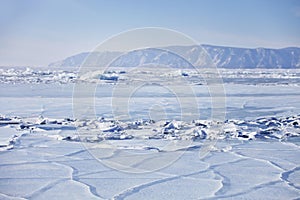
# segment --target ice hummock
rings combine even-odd
[[[69,71],[61,69],[35,69],[26,67],[28,68],[18,68],[0,69],[0,83],[11,84],[23,83],[38,84],[47,84],[58,83],[62,84],[87,82],[94,83],[108,84],[115,83],[120,80],[126,80],[129,69],[124,70],[124,68],[112,68],[113,70],[106,71],[103,73],[97,70],[83,74],[78,75],[78,71],[70,70]],[[230,83],[269,85],[299,85],[300,75],[300,69],[290,69],[286,70],[282,69],[237,69],[233,70],[220,68],[219,72],[223,80],[223,82]],[[162,74],[160,74],[160,78],[166,78],[171,77],[175,78],[182,77],[187,81],[193,84],[205,84],[202,78],[207,75],[200,69],[197,70],[193,69],[175,69]],[[136,76],[138,76],[146,72],[138,69],[134,72]]]
[[[208,120],[193,120],[190,122],[177,121],[175,120],[169,121],[139,120],[131,122],[123,122],[111,119],[102,118],[93,120],[82,120],[66,118],[64,119],[56,119],[46,118],[41,116],[36,118],[0,117],[0,124],[3,130],[10,130],[6,132],[20,132],[29,131],[30,133],[43,132],[46,136],[48,131],[56,131],[67,132],[71,135],[62,135],[59,139],[70,141],[97,142],[104,140],[128,140],[132,139],[155,140],[161,139],[162,140],[206,140],[213,139],[230,140],[234,139],[243,140],[276,140],[281,141],[293,137],[300,137],[300,114],[295,116],[283,117],[259,118],[255,120],[227,120],[223,122],[216,122]],[[223,124],[217,134],[213,133],[213,129],[216,123]],[[11,138],[16,137],[14,133]],[[88,131],[88,134],[83,133]],[[2,139],[5,138],[2,134]]]

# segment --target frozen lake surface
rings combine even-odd
[[[157,96],[153,98],[149,89],[136,94],[129,103],[133,121],[119,123],[110,120],[113,115],[111,108],[113,84],[100,85],[95,92],[95,114],[99,119],[87,121],[75,119],[73,115],[73,104],[72,96],[74,83],[61,84],[55,83],[1,83],[0,92],[0,199],[298,199],[300,195],[300,122],[299,118],[300,108],[300,86],[294,81],[290,84],[258,84],[249,81],[236,83],[229,81],[224,84],[226,95],[226,111],[224,132],[207,145],[209,132],[211,108],[209,93],[205,85],[193,85],[199,107],[200,118],[185,122],[179,120],[178,102],[167,92],[156,87]],[[173,121],[149,121],[149,104],[155,103],[163,105],[168,117],[174,117]],[[82,136],[76,132],[76,128],[89,135]],[[205,155],[201,155],[205,147],[209,148]],[[87,82],[86,87],[90,87]]]
[[[300,104],[299,100],[300,94],[300,85],[261,85],[239,84],[228,83],[224,85],[226,100],[226,119],[253,119],[261,117],[284,116],[288,116],[300,113]],[[0,103],[0,110],[2,115],[17,116],[23,117],[42,116],[57,118],[73,117],[72,98],[74,84],[1,84],[0,91],[1,96]],[[149,118],[148,112],[149,106],[153,101],[158,102],[171,109],[166,111],[173,116],[181,115],[177,108],[178,104],[169,93],[162,91],[160,96],[152,97],[150,92],[135,96],[130,99],[138,106],[132,108],[132,110],[138,109],[138,113],[133,113],[133,118],[139,119],[144,118]],[[95,112],[98,117],[106,116],[107,117],[112,117],[111,109],[112,93],[113,85],[103,85],[97,87],[95,95]],[[211,98],[206,86],[201,85],[193,86],[199,106],[200,118],[210,118]],[[87,89],[91,88],[90,84],[86,84]]]

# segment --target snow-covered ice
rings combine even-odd
[[[176,102],[165,90],[155,90],[158,94],[154,101],[164,105],[172,119],[154,120],[149,118],[149,111],[145,107],[153,102],[151,91],[147,90],[137,95],[133,99],[131,115],[133,119],[129,121],[112,119],[111,103],[112,88],[115,80],[107,80],[107,77],[122,77],[123,72],[119,71],[106,74],[95,92],[96,119],[76,119],[72,112],[72,92],[76,74],[62,71],[36,72],[30,69],[20,70],[6,70],[2,69],[0,79],[0,199],[298,199],[300,195],[300,115],[300,91],[298,79],[299,71],[268,70],[264,73],[258,73],[254,70],[236,71],[224,70],[226,98],[226,117],[224,121],[211,121],[209,117],[211,112],[210,97],[205,85],[196,83],[196,74],[190,71],[184,71],[184,77],[189,79],[195,91],[201,115],[198,119],[180,121]],[[222,124],[222,131],[212,137],[211,128],[216,123]],[[207,154],[201,157],[200,153],[209,140],[214,140]],[[183,72],[164,75],[167,76],[183,76]],[[90,83],[82,81],[88,87]],[[248,76],[248,80],[242,79]]]

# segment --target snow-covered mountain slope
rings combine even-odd
[[[250,49],[243,48],[223,47],[204,45],[204,47],[215,63],[218,67],[229,68],[300,68],[300,48],[291,47],[287,48],[279,49],[268,49],[264,48]]]
[[[99,52],[91,54],[87,52],[75,55],[60,61],[49,64],[50,67],[79,67],[84,61],[87,56],[90,55],[94,56],[104,64],[104,63],[112,58],[120,56],[113,62],[113,66],[120,67],[132,67],[144,64],[162,64],[177,68],[190,68],[190,63],[196,66],[205,65],[200,58],[202,50],[201,46],[173,46],[165,48],[171,51],[171,52],[163,51],[158,49],[147,49],[130,52],[126,54],[122,54],[121,52]],[[275,49],[259,48],[253,49],[243,48],[227,47],[207,45],[202,45],[218,68],[284,68],[288,69],[295,68],[300,68],[300,48],[292,47],[280,49]],[[185,60],[177,54],[183,56],[188,60]],[[175,51],[176,54],[170,53]]]
[[[67,68],[71,67],[74,71],[74,68],[79,67],[85,60],[88,57],[93,58],[89,60],[101,60],[101,62],[107,62],[111,60],[113,58],[122,54],[121,52],[104,52],[98,53],[94,52],[94,53],[87,52],[83,52],[69,57],[63,60],[55,62],[49,64],[49,67],[54,68],[61,68],[65,70],[71,70]]]

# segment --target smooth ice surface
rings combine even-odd
[[[3,149],[3,150],[9,148],[10,148],[10,142],[17,133],[17,131],[11,127],[7,126],[5,127],[0,127],[0,136],[1,134],[0,141],[0,150]]]

